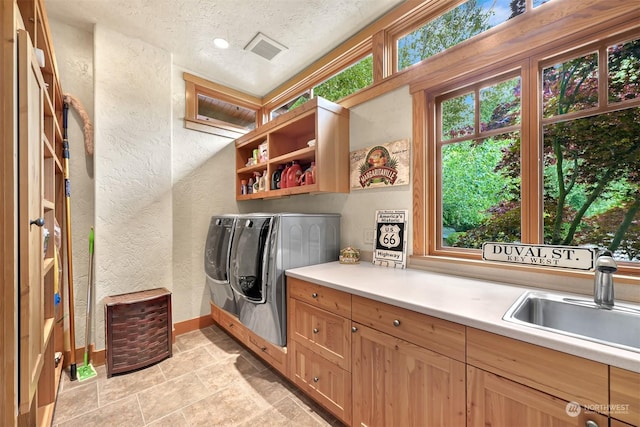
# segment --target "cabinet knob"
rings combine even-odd
[[[313,333],[315,334],[319,333],[319,329],[317,328],[313,328]]]
[[[585,424],[585,427],[598,427],[598,423],[592,420],[587,420]]]
[[[318,297],[318,294],[314,292],[311,296],[313,297],[311,298],[315,298],[314,299]]]
[[[319,380],[319,377],[314,377],[313,380],[316,384]]]
[[[35,225],[39,227],[40,227],[44,226],[45,222],[44,218],[40,217],[30,221],[30,225]]]
[[[356,326],[352,326],[351,331],[354,333],[358,331],[358,328]]]
[[[393,325],[396,327],[399,327],[401,323],[400,320],[396,319],[393,321]]]

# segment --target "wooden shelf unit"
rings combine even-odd
[[[276,118],[270,122],[236,140],[236,200],[243,200],[274,198],[298,194],[332,192],[349,193],[349,110],[322,98],[316,97],[295,109]],[[271,190],[271,178],[281,165],[285,165],[293,161],[299,163],[304,171],[315,161],[315,180],[313,184]],[[241,194],[241,180],[249,181],[257,173],[263,174],[266,170],[267,190],[250,194]],[[265,142],[268,146],[268,160],[247,166],[248,159],[253,157],[253,151]],[[315,145],[307,144],[315,139]]]
[[[60,378],[63,367],[62,361],[55,363],[55,352],[64,352],[63,306],[55,303],[56,293],[62,298],[63,285],[60,270],[64,257],[60,251],[57,267],[55,260],[55,229],[57,224],[62,235],[64,186],[61,158],[63,140],[61,127],[63,98],[43,0],[18,0],[18,79],[17,83],[19,104],[18,124],[19,134],[19,248],[21,259],[19,269],[20,296],[19,305],[19,370],[18,421],[20,425],[49,426],[52,420]],[[41,227],[30,222],[40,218],[45,222]],[[44,66],[39,63],[37,50],[42,51]],[[48,230],[48,241],[45,245],[44,229]]]

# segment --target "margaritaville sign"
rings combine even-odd
[[[593,269],[596,253],[596,249],[580,247],[549,245],[534,245],[503,243],[487,242],[483,244],[483,260],[520,264],[534,265],[583,270],[589,270]]]

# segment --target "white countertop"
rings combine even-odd
[[[550,291],[508,285],[474,279],[441,274],[415,269],[396,269],[378,266],[365,262],[354,265],[349,265],[334,262],[287,270],[285,275],[296,278],[447,320],[596,361],[640,373],[640,353],[617,348],[561,334],[507,322],[501,319],[518,297],[528,290]],[[552,291],[552,293],[581,298],[585,295],[574,295]]]

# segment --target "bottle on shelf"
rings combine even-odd
[[[248,194],[247,180],[246,179],[242,179],[241,182],[241,188],[240,186],[241,194],[243,195]]]
[[[300,185],[299,178],[302,174],[302,170],[300,165],[296,161],[292,161],[292,165],[287,172],[287,187],[292,187]]]
[[[271,185],[271,190],[276,190],[280,188],[281,178],[283,169],[283,165],[279,165],[277,170],[272,174]]]
[[[262,192],[266,191],[267,189],[267,170],[264,170],[262,174],[259,179],[259,191]]]
[[[286,164],[281,174],[280,187],[281,188],[287,188],[288,184],[288,177],[287,177],[290,166],[290,164]]]
[[[247,189],[247,194],[253,194],[254,182],[253,178],[250,178],[248,182]]]

